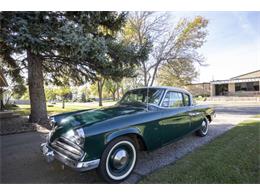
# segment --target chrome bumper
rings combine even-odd
[[[71,159],[50,147],[48,144],[49,143],[44,143],[42,144],[41,145],[41,150],[43,155],[47,162],[51,162],[55,160],[55,159],[68,166],[78,171],[85,171],[97,168],[99,165],[100,159],[98,159],[90,161],[76,161]]]

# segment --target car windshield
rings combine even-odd
[[[148,103],[151,104],[159,105],[162,95],[164,91],[163,89],[148,88],[145,88],[141,89],[137,89],[129,91],[125,94],[119,103],[122,104],[140,104],[145,105],[147,102],[147,96],[148,98]]]

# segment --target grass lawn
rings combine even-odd
[[[251,120],[241,123],[240,124],[208,144],[201,147],[185,157],[179,160],[174,164],[165,167],[143,178],[139,183],[260,183],[260,122]]]
[[[256,115],[252,118],[260,118],[260,115]]]
[[[53,105],[50,108],[48,103],[47,110],[48,114],[50,115],[67,112],[74,111],[78,110],[95,108],[99,108],[98,103],[99,102],[91,102],[89,103],[65,103],[65,107],[66,108],[62,109],[62,105],[63,104],[59,103]],[[14,111],[22,115],[29,115],[30,113],[30,105],[16,105],[18,106]],[[115,104],[115,102],[109,101],[104,101],[103,104],[105,106],[109,106]]]

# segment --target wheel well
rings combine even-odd
[[[206,117],[210,123],[212,120],[212,119],[210,115],[206,115]]]
[[[148,150],[147,149],[146,145],[143,139],[140,135],[133,133],[128,133],[130,134],[125,134],[118,137],[128,137],[132,139],[137,145],[139,150],[146,151],[144,150]],[[118,138],[117,136],[116,138]]]

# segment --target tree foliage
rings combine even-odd
[[[127,45],[122,42],[118,42],[115,38],[117,30],[118,32],[126,19],[126,13],[119,14],[115,12],[1,12],[0,18],[1,20],[1,57],[7,62],[6,65],[16,71],[13,75],[17,76],[22,67],[27,66],[26,52],[29,51],[37,55],[41,58],[43,65],[43,69],[47,75],[46,79],[56,84],[61,84],[59,79],[68,76],[73,82],[82,83],[90,79],[95,79],[97,73],[108,76],[119,74],[119,68],[124,74],[124,70],[129,70],[125,73],[127,76],[130,69],[126,62],[133,63],[138,55],[135,51],[134,45]],[[121,59],[122,56],[128,56],[128,59]]]
[[[128,37],[136,42],[140,46],[144,45],[149,43],[150,46],[149,59],[143,60],[141,68],[139,72],[143,79],[142,80],[145,86],[149,85],[153,85],[158,71],[161,67],[170,63],[174,61],[173,65],[177,61],[181,62],[183,61],[188,61],[192,64],[199,63],[197,64],[203,65],[204,61],[203,57],[199,54],[197,49],[202,46],[206,39],[207,32],[206,28],[208,23],[208,20],[200,16],[198,16],[192,19],[183,18],[174,26],[169,23],[169,16],[167,13],[149,12],[135,12],[131,14],[128,22],[130,30],[127,30],[127,33],[132,35]]]
[[[166,86],[174,86],[183,87],[191,83],[198,75],[198,73],[192,63],[193,62],[191,62],[187,60],[173,60],[175,61],[171,61],[170,63],[163,66],[159,69],[157,82],[161,85]]]
[[[119,91],[121,87],[121,80],[120,82],[116,82],[112,80],[106,80],[105,83],[105,89],[112,97],[114,102],[117,99],[119,99]]]
[[[64,85],[62,78],[67,77],[69,83],[82,84],[87,81],[97,81],[97,75],[107,78],[117,79],[126,76],[132,76],[134,72],[134,67],[138,64],[138,60],[142,55],[137,46],[131,42],[127,42],[118,38],[118,33],[124,25],[126,19],[127,13],[123,12],[119,13],[115,12],[0,12],[1,31],[0,42],[0,55],[5,64],[4,68],[12,75],[18,78],[23,76],[22,71],[24,69],[28,70],[28,78],[31,106],[31,115],[32,121],[38,122],[47,118],[45,97],[43,84],[43,80],[48,83],[50,82],[56,85]]]
[[[57,96],[56,89],[53,87],[45,87],[46,100],[48,101],[52,101],[57,100]]]

